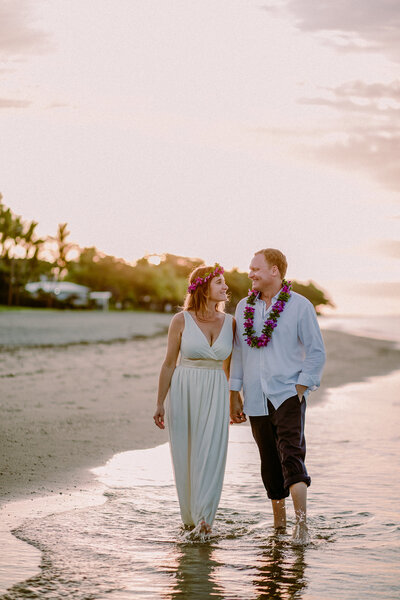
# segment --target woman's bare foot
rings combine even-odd
[[[201,533],[205,535],[209,535],[212,533],[212,529],[204,520],[200,522],[200,526],[199,530],[200,532]]]

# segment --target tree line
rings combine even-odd
[[[69,234],[67,223],[59,224],[56,235],[42,238],[37,235],[37,221],[24,221],[21,216],[15,215],[3,202],[0,193],[0,304],[12,306],[43,306],[66,307],[69,303],[60,303],[52,295],[44,293],[34,300],[24,289],[27,283],[44,279],[55,281],[67,281],[86,286],[95,291],[108,291],[112,293],[111,306],[123,309],[138,309],[164,311],[176,310],[183,302],[187,287],[188,276],[193,269],[205,262],[199,258],[191,258],[167,254],[160,257],[159,264],[153,264],[151,256],[139,258],[134,265],[124,260],[101,252],[95,247],[80,247],[68,241]],[[230,300],[227,309],[233,311],[238,301],[247,294],[250,283],[246,273],[233,269],[224,275],[229,288]],[[293,280],[293,290],[307,297],[313,304],[318,312],[320,306],[333,304],[314,283],[302,284]]]

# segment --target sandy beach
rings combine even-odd
[[[165,457],[167,433],[156,428],[152,419],[155,402],[159,369],[164,356],[169,315],[141,313],[104,313],[23,311],[16,313],[0,313],[1,446],[0,471],[0,553],[4,557],[0,564],[0,595],[11,589],[4,597],[8,600],[28,596],[37,586],[52,599],[54,582],[64,581],[64,572],[73,557],[64,553],[86,529],[82,522],[73,525],[73,520],[93,516],[95,525],[100,522],[95,514],[105,506],[106,519],[110,519],[109,507],[119,507],[118,501],[107,504],[110,491],[98,475],[99,468],[112,458],[131,461],[145,452],[155,453],[151,464],[161,464]],[[339,415],[347,404],[358,414],[357,402],[363,402],[372,394],[366,418],[370,420],[382,386],[387,386],[386,397],[390,400],[391,388],[390,377],[378,378],[400,369],[400,351],[398,343],[347,334],[342,331],[322,329],[327,351],[327,363],[321,388],[310,396],[308,419],[312,449],[309,460],[317,481],[312,502],[321,503],[320,453],[329,462],[329,453],[342,443],[327,426],[337,427],[344,432],[346,424]],[[77,599],[93,592],[97,579],[91,574],[86,584],[78,576]],[[122,500],[122,513],[115,515],[123,536],[131,530],[122,520],[132,514]],[[346,527],[364,527],[363,520],[369,511],[355,511]],[[235,427],[230,436],[234,450],[236,436],[250,437],[247,425]],[[165,512],[177,519],[174,486]],[[142,522],[143,512],[138,511],[139,520],[135,527],[150,527],[152,520]],[[132,540],[121,540],[115,543],[128,543],[127,556],[132,556]],[[382,449],[385,460],[392,444],[391,437]],[[150,563],[154,548],[137,550],[138,556],[149,551]],[[331,518],[332,525],[342,518],[340,511]],[[121,569],[120,553],[112,569]],[[358,451],[359,441],[355,440],[352,462]],[[138,584],[135,578],[128,585],[133,586],[135,596]],[[129,463],[126,472],[129,479],[134,473]],[[159,506],[159,492],[156,487],[154,503]],[[172,538],[178,525],[171,519]],[[321,450],[325,439],[331,439],[330,445]],[[65,561],[57,566],[57,557],[65,556]],[[380,526],[392,527],[391,518]],[[354,413],[347,425],[352,428],[355,417]],[[114,529],[110,540],[119,540]],[[96,529],[94,540],[95,552],[98,544]],[[253,497],[264,498],[260,489]],[[116,600],[128,598],[123,592]],[[386,556],[392,560],[390,546]],[[316,512],[315,527],[320,527]],[[234,495],[232,501],[235,507],[238,499]],[[262,541],[265,526],[261,523]],[[255,451],[251,442],[248,452]],[[249,486],[254,485],[250,473]],[[331,486],[331,474],[326,483]]]
[[[14,325],[19,319],[19,327],[10,327],[8,313],[0,314],[1,338],[0,362],[1,398],[1,424],[0,501],[77,491],[94,482],[89,469],[105,463],[113,454],[127,450],[152,447],[167,440],[167,432],[156,429],[152,421],[159,369],[165,352],[166,336],[158,335],[165,330],[171,316],[144,314],[89,314],[73,313],[42,313],[38,315],[16,313],[12,314]],[[400,367],[400,351],[390,342],[358,337],[328,330],[323,332],[327,353],[327,363],[321,388],[311,396],[310,405],[323,402],[325,389],[388,373]],[[36,335],[31,326],[32,321],[41,322],[40,335]],[[85,337],[85,327],[92,335]],[[148,339],[137,339],[146,334]]]
[[[28,313],[12,313],[12,322],[8,313],[0,314],[1,335],[0,368],[2,416],[0,430],[2,450],[0,468],[0,501],[36,495],[46,495],[68,490],[73,491],[92,480],[88,469],[102,464],[116,452],[151,447],[166,441],[166,433],[155,428],[152,420],[159,369],[165,352],[166,336],[156,336],[164,331],[171,316],[136,313],[123,314],[79,313]],[[335,331],[323,331],[328,357],[322,387],[312,395],[310,402],[315,404],[323,401],[324,390],[395,370],[400,366],[400,351],[390,342],[358,337]],[[146,334],[148,339],[136,339]]]

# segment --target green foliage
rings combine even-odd
[[[326,297],[324,292],[316,287],[314,283],[311,280],[307,285],[292,281],[292,290],[306,297],[314,306],[318,314],[318,307],[325,305],[328,306],[334,307],[333,303],[330,299]]]
[[[240,299],[248,295],[248,291],[251,286],[251,282],[248,277],[247,273],[239,272],[236,268],[231,271],[224,274],[226,283],[229,288],[228,296],[229,298],[229,302],[226,306],[226,310],[233,312],[235,311],[235,308]]]
[[[47,271],[45,265],[39,259],[39,253],[44,241],[38,238],[35,231],[38,223],[34,221],[25,223],[20,216],[14,214],[2,201],[2,197],[0,193],[0,303],[11,305],[20,302],[21,296],[25,283],[36,278],[42,273]]]
[[[32,304],[32,299],[25,291],[26,283],[37,280],[42,276],[52,279],[65,280],[89,287],[92,291],[110,291],[112,295],[112,303],[122,308],[137,308],[149,310],[176,310],[183,303],[188,283],[188,277],[192,270],[204,262],[199,258],[191,258],[167,254],[161,258],[160,264],[154,264],[145,256],[132,265],[121,259],[99,252],[95,247],[81,248],[77,259],[73,261],[69,259],[71,249],[76,246],[68,242],[69,233],[66,222],[60,224],[56,235],[41,239],[36,236],[37,222],[25,222],[4,205],[0,193],[0,304]],[[251,283],[246,274],[235,269],[225,273],[230,299],[225,309],[233,313],[239,300],[247,295]],[[311,282],[306,285],[293,281],[293,290],[307,297],[317,309],[323,305],[333,306],[332,302]],[[58,306],[56,300],[45,296],[38,300],[37,304]],[[44,253],[53,260],[44,260]]]
[[[68,272],[68,280],[91,288],[98,291],[111,291],[113,295],[113,301],[120,304],[126,308],[138,308],[156,310],[165,310],[166,306],[176,307],[182,303],[187,285],[187,278],[190,271],[203,261],[173,255],[169,255],[158,265],[151,264],[146,258],[140,258],[134,266],[120,259],[100,253],[97,248],[83,248],[77,261],[69,263]]]
[[[57,235],[53,237],[50,235],[49,240],[55,241],[56,248],[54,252],[55,264],[53,267],[53,271],[56,281],[61,279],[68,273],[68,256],[71,249],[75,247],[75,245],[66,241],[70,233],[67,229],[67,223],[62,223],[58,225]]]

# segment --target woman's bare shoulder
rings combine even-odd
[[[181,311],[177,313],[176,313],[171,320],[170,325],[170,327],[173,327],[179,329],[183,329],[185,320],[184,319],[184,313],[185,312]]]

